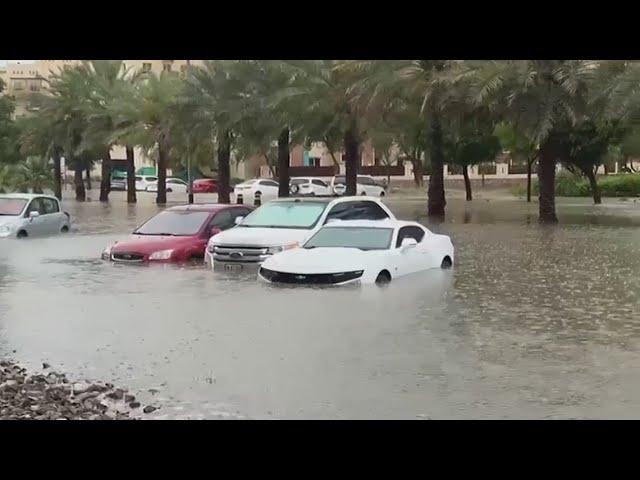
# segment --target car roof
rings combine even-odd
[[[371,201],[377,203],[382,203],[378,197],[366,196],[343,196],[339,197],[293,197],[279,198],[271,200],[267,203],[282,202],[289,202],[312,203],[323,203],[327,204],[332,202],[341,203],[351,201]]]
[[[216,212],[225,209],[232,209],[242,207],[252,209],[253,207],[245,205],[237,204],[216,204],[192,204],[172,206],[166,210],[171,211],[199,211]]]
[[[0,198],[20,199],[27,200],[31,200],[35,198],[45,198],[57,200],[57,198],[53,196],[44,194],[38,194],[18,193],[11,193],[7,194],[0,194]]]
[[[413,221],[405,221],[399,220],[385,219],[383,220],[333,220],[326,224],[323,228],[339,227],[356,228],[392,228],[397,229],[406,226],[419,226],[425,228],[418,223]]]

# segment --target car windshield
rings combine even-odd
[[[27,203],[27,199],[5,198],[0,197],[0,215],[11,216],[16,216],[20,215]]]
[[[297,228],[310,229],[317,223],[327,204],[318,202],[295,202],[274,202],[266,204],[254,211],[245,218],[240,226],[246,227],[287,228]]]
[[[362,250],[385,250],[389,248],[393,232],[393,228],[357,227],[324,227],[306,242],[303,248],[310,249],[320,247],[332,247],[355,248]]]
[[[144,235],[160,235],[183,236],[188,236],[196,234],[201,228],[209,216],[209,212],[193,211],[163,211],[149,220],[136,230],[133,234]]]

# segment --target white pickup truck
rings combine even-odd
[[[362,196],[357,197],[325,198],[291,198],[274,200],[258,208],[244,218],[237,218],[235,227],[213,236],[209,241],[205,255],[205,262],[215,270],[231,271],[236,272],[247,270],[256,271],[261,263],[274,254],[302,244],[319,229],[328,222],[334,220],[376,220],[395,219],[394,215],[378,198]]]

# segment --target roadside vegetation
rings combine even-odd
[[[128,202],[135,203],[133,148],[141,148],[156,162],[158,179],[157,204],[166,203],[166,170],[204,167],[217,173],[220,202],[230,202],[230,163],[260,155],[281,184],[280,196],[288,196],[290,146],[322,141],[336,159],[341,152],[346,171],[347,193],[354,193],[363,143],[370,139],[382,155],[381,163],[411,162],[417,187],[423,184],[423,175],[428,175],[426,209],[430,218],[444,218],[446,207],[444,165],[459,171],[465,179],[467,201],[473,198],[467,170],[477,164],[481,170],[505,150],[529,176],[527,200],[534,194],[538,196],[540,222],[556,222],[555,195],[589,192],[597,204],[602,196],[636,194],[637,177],[597,177],[596,172],[603,163],[617,161],[623,171],[633,172],[632,159],[640,156],[640,61],[539,60],[489,61],[418,60],[366,61],[305,60],[289,61],[205,61],[203,65],[191,65],[183,72],[144,73],[127,70],[123,61],[87,60],[50,77],[45,94],[35,94],[32,103],[41,107],[30,116],[14,119],[14,99],[2,94],[5,85],[0,84],[0,190],[39,190],[50,187],[59,198],[62,192],[61,158],[74,173],[75,199],[83,202],[91,185],[87,173],[95,163],[101,165],[100,201],[109,202],[111,169],[110,149],[115,145],[124,146],[127,152]],[[572,181],[556,176],[556,167],[559,163],[576,176]],[[532,172],[537,173],[538,181],[531,183]]]

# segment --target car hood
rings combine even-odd
[[[296,248],[275,255],[264,262],[262,267],[272,270],[289,273],[304,273],[308,274],[319,273],[333,273],[362,270],[375,259],[380,257],[382,251],[364,251],[353,248],[316,248],[312,249]]]
[[[180,248],[193,243],[196,237],[155,236],[145,235],[134,235],[127,238],[114,244],[111,249],[111,253],[126,252],[133,253],[150,254],[157,251],[162,250]]]
[[[7,225],[14,225],[18,223],[24,217],[18,216],[17,216],[0,215],[0,226]]]
[[[236,227],[220,233],[211,238],[210,244],[218,245],[267,246],[285,245],[286,244],[296,242],[302,243],[312,234],[314,230],[304,229],[278,228],[263,228],[241,227]]]

